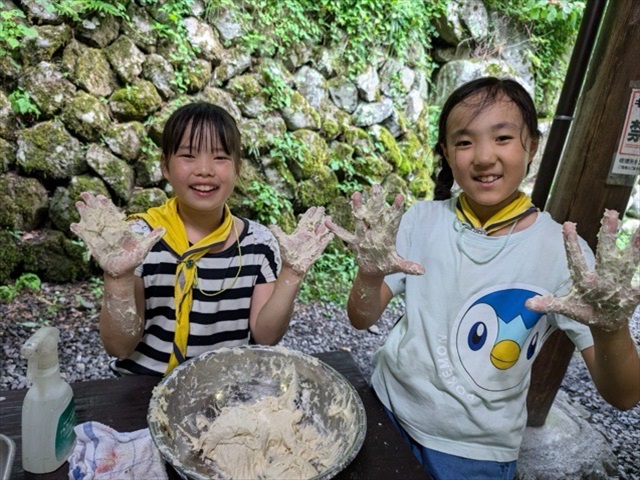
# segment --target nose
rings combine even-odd
[[[212,162],[210,162],[205,159],[201,159],[197,164],[195,170],[196,175],[206,177],[215,175],[215,169],[213,166]]]
[[[476,166],[482,167],[489,166],[494,164],[496,160],[496,156],[494,150],[489,142],[479,142],[476,146],[473,161]]]

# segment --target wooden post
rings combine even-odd
[[[576,115],[576,120],[571,130],[547,208],[557,222],[571,221],[577,223],[577,231],[595,251],[600,223],[605,208],[617,210],[622,215],[626,209],[636,177],[625,175],[610,175],[610,169],[620,141],[631,93],[631,85],[639,81],[635,88],[640,88],[640,61],[638,51],[640,43],[640,0],[616,0],[608,4],[587,73]],[[545,344],[533,366],[531,387],[528,395],[529,426],[542,426],[559,388],[574,350],[573,345],[564,333],[556,332]]]

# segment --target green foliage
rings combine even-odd
[[[39,291],[41,287],[41,280],[36,274],[30,273],[23,273],[16,281],[13,285],[8,285],[0,286],[0,303],[9,302],[15,298],[19,293],[26,290]]]
[[[210,0],[206,6],[209,19],[213,20],[219,12],[229,11],[233,19],[242,25],[244,32],[239,42],[250,52],[258,51],[264,55],[283,54],[302,45],[322,44],[333,46],[341,45],[341,58],[351,74],[357,74],[369,63],[373,46],[383,46],[383,54],[403,58],[411,45],[417,43],[429,49],[433,38],[438,36],[432,21],[444,13],[447,0],[441,0],[425,2],[417,0],[312,0],[256,0],[236,3],[232,0]],[[428,69],[434,64],[428,55],[418,61]]]
[[[352,194],[362,190],[362,182],[358,180],[358,173],[355,167],[356,163],[352,157],[334,156],[330,156],[328,163],[329,168],[334,171],[340,180],[338,187],[339,189],[345,197],[350,198]]]
[[[126,10],[129,0],[53,0],[51,5],[47,8],[58,14],[66,17],[75,22],[80,22],[90,14],[97,13],[128,19]]]
[[[166,39],[172,46],[171,52],[168,57],[175,66],[175,75],[172,84],[177,88],[180,93],[186,92],[189,87],[189,77],[194,71],[199,74],[196,62],[197,47],[192,46],[188,39],[186,28],[184,27],[183,20],[191,15],[191,7],[194,0],[169,0],[160,6],[159,11],[166,15],[168,23],[164,23],[156,21],[153,22],[153,29],[158,33],[159,37]],[[151,4],[156,2],[156,0],[145,2]]]
[[[307,302],[314,300],[322,300],[344,305],[346,301],[357,270],[357,265],[353,254],[348,250],[333,241],[314,264],[306,276],[301,288],[299,296],[300,301]]]
[[[207,18],[214,20],[219,11],[230,10],[233,19],[245,27],[241,40],[242,44],[250,53],[258,51],[263,55],[272,56],[278,53],[283,53],[299,44],[318,43],[322,37],[322,29],[318,20],[319,6],[312,0],[256,0],[245,2],[236,2],[232,0],[212,0],[206,3]]]
[[[97,299],[102,298],[104,291],[104,282],[102,277],[93,277],[88,281],[91,286],[91,294]]]
[[[40,114],[40,112],[36,105],[32,101],[29,93],[20,88],[16,88],[8,97],[12,107],[13,111],[21,115],[33,115],[37,118]]]
[[[258,181],[253,181],[248,189],[247,197],[243,200],[242,205],[247,206],[255,212],[255,220],[265,225],[277,224],[279,219],[284,215],[292,212],[292,207],[288,200],[282,196],[271,186]]]
[[[426,2],[414,0],[363,0],[356,2],[352,0],[320,0],[317,4],[321,12],[320,21],[326,30],[325,36],[337,42],[342,40],[343,31],[346,35],[344,58],[351,69],[352,74],[359,71],[371,60],[371,47],[375,45],[383,46],[385,55],[403,59],[413,43],[419,43],[428,50],[431,46],[432,39],[438,37],[433,21],[444,14],[448,2],[444,0]],[[421,61],[423,68],[430,69],[433,61],[426,55]]]
[[[266,85],[263,90],[267,96],[268,101],[267,106],[270,110],[276,110],[288,107],[290,106],[292,89],[290,88],[283,77],[269,67],[265,67],[262,72],[265,80]]]
[[[8,55],[10,51],[20,46],[24,38],[38,36],[35,29],[24,24],[20,20],[26,18],[22,10],[14,9],[0,11],[0,56]]]
[[[551,107],[555,105],[555,99],[563,84],[567,65],[568,56],[575,41],[585,7],[586,1],[566,0],[485,0],[486,6],[516,20],[523,25],[527,32],[534,50],[531,55],[531,59],[534,69],[536,89],[536,104],[540,107]],[[545,116],[554,113],[542,111],[540,115]]]
[[[287,165],[287,161],[297,164],[302,164],[308,151],[308,146],[289,132],[285,132],[282,136],[270,137],[269,143],[270,142],[272,146],[269,152],[271,159],[283,165]]]

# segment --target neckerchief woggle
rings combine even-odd
[[[184,223],[178,214],[176,197],[172,197],[161,206],[151,208],[146,213],[132,214],[129,219],[140,218],[146,221],[152,229],[163,227],[166,231],[162,239],[178,256],[178,262],[175,277],[174,295],[175,317],[176,324],[172,350],[165,375],[178,365],[186,360],[187,345],[189,333],[189,317],[193,300],[193,292],[192,288],[197,276],[196,262],[202,257],[213,247],[225,242],[230,235],[233,224],[233,216],[225,203],[223,221],[219,227],[195,244],[190,246]]]
[[[477,233],[488,235],[514,223],[524,217],[537,210],[529,196],[522,192],[518,192],[519,196],[491,217],[485,223],[481,222],[471,208],[466,195],[463,191],[459,196],[456,203],[456,215],[458,220],[469,227]]]

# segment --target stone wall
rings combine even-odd
[[[93,274],[83,248],[68,228],[78,217],[74,204],[83,190],[104,194],[129,213],[163,203],[171,193],[159,170],[159,145],[164,122],[177,107],[200,99],[224,106],[238,122],[243,137],[244,167],[231,203],[233,212],[267,223],[277,220],[286,230],[294,224],[295,216],[313,205],[323,205],[338,222],[349,224],[348,197],[353,190],[376,181],[405,196],[409,202],[431,197],[433,188],[429,116],[452,89],[464,82],[485,74],[518,78],[533,93],[533,70],[527,58],[528,40],[499,14],[487,12],[481,0],[451,2],[447,17],[440,20],[438,47],[429,54],[440,63],[433,73],[417,67],[426,50],[418,44],[403,59],[389,58],[372,47],[370,65],[358,75],[350,75],[339,45],[300,45],[285,54],[272,57],[245,54],[238,44],[243,28],[223,12],[207,22],[202,4],[196,1],[183,22],[188,41],[198,54],[186,68],[175,57],[170,40],[157,34],[152,25],[167,21],[158,5],[129,4],[128,21],[105,15],[93,15],[77,23],[51,12],[43,0],[25,0],[19,4],[0,0],[2,10],[20,9],[25,15],[24,23],[37,33],[0,58],[0,239],[7,253],[0,260],[0,284],[25,271],[35,272],[45,280],[61,282],[79,280]],[[9,96],[27,95],[39,113],[14,111]]]

